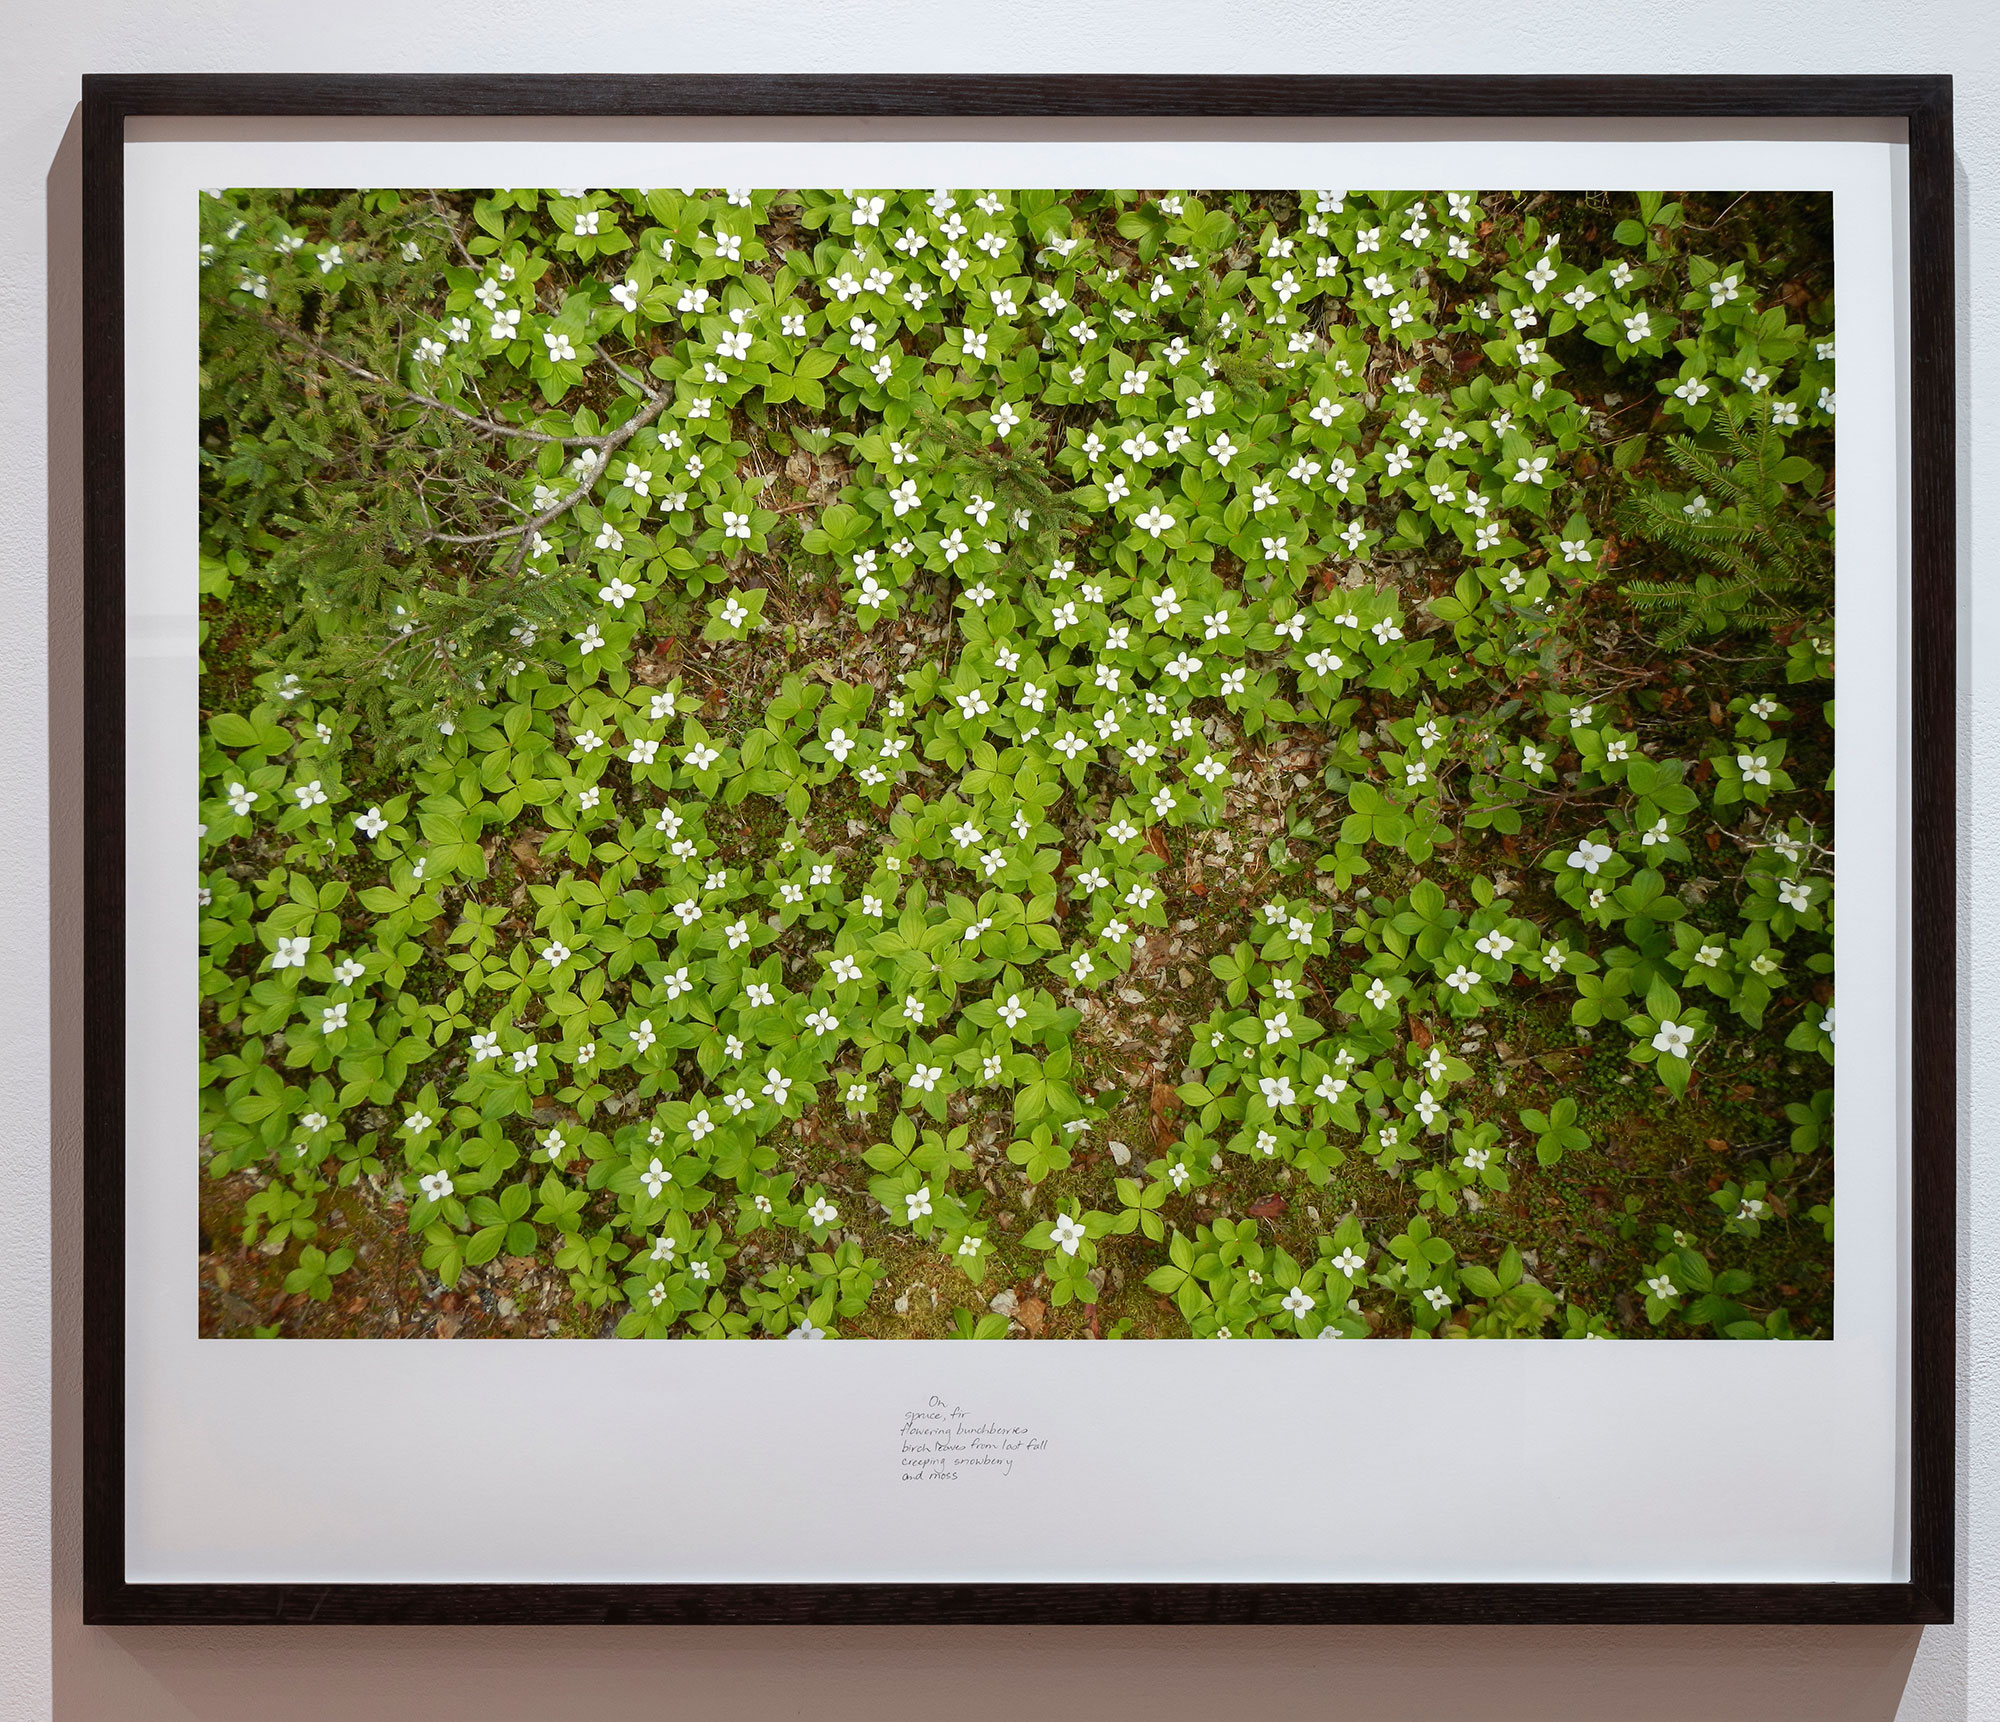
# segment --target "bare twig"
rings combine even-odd
[[[594,349],[607,365],[620,379],[650,398],[654,392],[641,376],[628,370],[617,362],[600,342],[595,344]]]
[[[468,250],[456,222],[436,192],[431,190],[428,201],[457,249],[466,267],[478,270],[481,266]]]
[[[544,527],[565,514],[588,495],[608,466],[608,456],[658,417],[671,401],[671,393],[647,391],[646,406],[614,431],[590,441],[598,453],[587,474],[576,488],[518,526],[474,537],[444,540],[450,542],[470,543],[491,542],[517,536],[522,540],[507,571],[509,578],[518,573],[537,534]]]

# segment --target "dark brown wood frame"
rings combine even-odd
[[[1949,77],[89,76],[84,81],[82,386],[86,437],[85,1620],[94,1623],[1647,1623],[1950,1622],[1955,1564],[1955,224]],[[1829,121],[1856,117],[1908,125],[1912,610],[1912,1291],[1909,1335],[1910,1580],[1896,1584],[132,1584],[124,1578],[125,1374],[124,124],[138,117],[914,117]]]

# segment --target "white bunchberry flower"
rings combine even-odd
[[[1695,1034],[1693,1027],[1676,1023],[1671,1020],[1662,1020],[1651,1042],[1652,1047],[1660,1053],[1685,1060]]]
[[[1594,876],[1603,864],[1612,858],[1613,852],[1610,846],[1592,842],[1586,839],[1580,842],[1577,847],[1566,859],[1567,866]]]

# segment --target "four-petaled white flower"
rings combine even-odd
[[[421,1176],[418,1181],[424,1197],[431,1201],[441,1201],[453,1194],[454,1184],[449,1174],[441,1170]]]
[[[1651,1042],[1652,1047],[1662,1054],[1685,1060],[1696,1031],[1692,1026],[1677,1023],[1669,1019],[1662,1019]]]
[[[1086,1236],[1084,1225],[1072,1215],[1059,1214],[1051,1224],[1051,1245],[1069,1256],[1075,1256]]]
[[[1670,1278],[1664,1275],[1660,1275],[1648,1278],[1645,1282],[1646,1291],[1656,1299],[1669,1299],[1678,1295],[1678,1289]]]
[[[1613,852],[1610,846],[1585,839],[1565,858],[1568,866],[1594,876],[1604,864],[1612,858]]]
[[[906,1193],[904,1197],[906,1223],[914,1225],[917,1220],[931,1215],[933,1211],[930,1188],[926,1184],[915,1191]]]

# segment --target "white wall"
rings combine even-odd
[[[2000,11],[1987,0],[1525,0],[1210,0],[897,4],[882,0],[715,0],[699,8],[621,0],[351,0],[332,8],[224,0],[8,0],[0,19],[0,731],[0,1511],[0,1719],[400,1719],[501,1721],[594,1714],[702,1718],[1014,1716],[1027,1707],[1177,1719],[1229,1709],[1335,1717],[1477,1714],[1487,1721],[1690,1717],[1931,1722],[2000,1715],[1992,1418],[2000,1390],[2000,1261],[1992,1142],[2000,983],[1969,910],[2000,885],[2000,811],[1988,786],[2000,740],[2000,629],[1988,571],[2000,565],[1992,486],[2000,236]],[[636,71],[1953,72],[1958,79],[1963,627],[1961,762],[1965,920],[1962,1498],[1966,1529],[1959,1626],[1916,1634],[1899,1629],[908,1630],[526,1631],[100,1631],[78,1625],[75,1489],[76,1140],[50,1136],[52,1038],[73,1049],[73,975],[51,992],[48,956],[74,937],[76,534],[70,492],[47,477],[75,460],[73,306],[49,297],[74,290],[77,77],[85,71]],[[74,1099],[74,1057],[56,1059],[57,1093]]]

